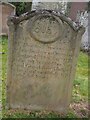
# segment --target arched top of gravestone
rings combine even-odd
[[[62,13],[58,13],[54,11],[50,10],[36,10],[34,11],[28,12],[18,17],[17,16],[13,16],[9,18],[8,23],[9,27],[11,24],[12,23],[13,23],[17,26],[20,23],[26,20],[27,20],[27,30],[31,35],[34,39],[44,43],[48,43],[53,42],[57,40],[63,36],[64,30],[64,23],[67,23],[73,30],[77,32],[79,29],[80,31],[80,28],[84,28],[80,26],[77,26],[77,24],[73,22],[70,18],[68,18],[64,15]],[[84,29],[82,29],[83,30],[82,33],[84,32]]]
[[[17,8],[13,5],[7,2],[0,2],[0,5],[3,5],[11,7],[15,9]]]
[[[69,17],[66,16],[62,13],[50,10],[46,10],[44,9],[42,10],[36,10],[29,12],[27,12],[23,14],[18,17],[17,16],[13,16],[9,17],[8,23],[9,21],[10,23],[10,21],[14,23],[15,24],[17,24],[23,21],[35,16],[36,15],[41,15],[39,14],[43,15],[45,14],[49,15],[53,15],[58,17],[63,21],[67,22],[75,31],[78,31],[82,26],[77,25],[76,23],[72,21]],[[8,4],[9,4],[9,3],[8,2]]]

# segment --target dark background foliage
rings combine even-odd
[[[31,11],[31,8],[32,2],[9,2],[12,4],[15,6],[16,6],[16,15],[18,16],[28,11]]]

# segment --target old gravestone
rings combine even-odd
[[[84,32],[84,28],[77,28],[73,22],[62,14],[55,13],[54,11],[46,10],[37,10],[39,11],[34,11],[30,13],[23,14],[22,16],[18,17],[13,17],[9,18],[8,22],[9,28],[9,46],[8,67],[7,89],[7,104],[8,108],[13,108],[11,109],[18,108],[23,109],[23,108],[27,109],[36,110],[52,110],[57,111],[61,113],[65,113],[69,105],[71,97],[72,86],[72,82],[74,78],[77,58],[80,44],[81,37]]]
[[[8,35],[8,29],[7,22],[8,16],[15,15],[15,13],[16,9],[14,5],[10,4],[11,3],[0,2],[0,19],[1,17],[0,22],[0,35]]]

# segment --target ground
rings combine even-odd
[[[90,70],[88,66],[88,61],[90,58],[86,53],[80,52],[79,54],[76,73],[75,79],[73,85],[72,99],[71,102],[69,110],[67,115],[63,116],[62,114],[62,117],[66,118],[88,118],[88,112],[90,112],[88,106],[88,75],[89,77],[88,73]],[[43,111],[36,111],[32,112],[27,110],[6,110],[5,108],[6,100],[6,96],[5,98],[6,94],[5,89],[6,85],[7,63],[7,49],[8,51],[7,45],[8,41],[6,37],[3,37],[3,39],[0,38],[0,58],[1,58],[2,55],[2,59],[0,59],[0,67],[1,67],[1,61],[2,63],[2,77],[0,73],[0,78],[2,81],[2,86],[1,84],[1,80],[0,83],[0,88],[2,88],[2,106],[3,110],[2,114],[3,118],[24,118],[22,117],[27,118],[34,118],[32,117],[38,118],[42,117],[43,118],[59,118],[61,117],[58,113]],[[1,99],[0,98],[0,103],[1,103]],[[0,105],[1,107],[1,104]]]

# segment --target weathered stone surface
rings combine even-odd
[[[51,110],[58,111],[61,113],[65,113],[69,105],[70,101],[71,94],[72,88],[72,82],[74,78],[76,63],[77,58],[80,44],[81,37],[84,31],[83,28],[78,28],[74,26],[73,22],[61,14],[58,15],[58,14],[51,11],[44,10],[42,11],[33,11],[32,13],[28,13],[21,16],[19,18],[15,17],[10,18],[8,22],[10,34],[9,35],[9,46],[8,67],[7,89],[7,95],[8,107],[11,108],[23,108],[35,110]]]
[[[53,10],[59,12],[61,11],[62,12],[65,14],[65,11],[67,7],[67,2],[64,1],[60,2],[59,0],[52,2],[54,1],[51,2],[47,1],[49,2],[44,2],[46,1],[42,2],[39,0],[33,0],[32,3],[32,10],[38,10],[42,9],[43,10],[44,9],[49,10]]]
[[[7,20],[9,16],[14,15],[15,15],[15,10],[16,10],[15,6],[9,3],[0,2],[0,35],[8,35],[8,31]]]

